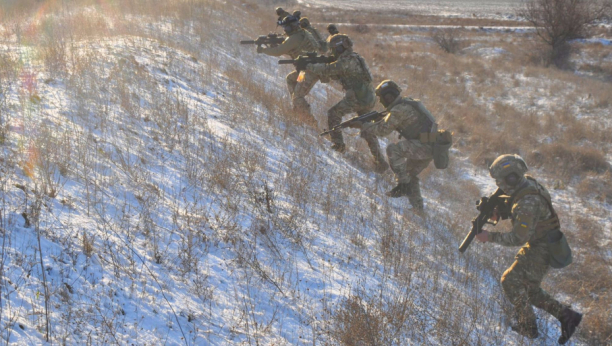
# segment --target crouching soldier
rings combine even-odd
[[[327,39],[330,53],[336,58],[335,62],[324,64],[308,64],[306,69],[324,79],[339,80],[346,94],[341,101],[328,110],[328,125],[330,129],[341,123],[343,116],[354,112],[360,115],[371,111],[375,105],[376,101],[371,74],[364,59],[358,54],[353,51],[353,43],[347,35],[337,34]],[[377,137],[368,132],[360,135],[365,139],[374,158],[376,171],[383,172],[387,169],[388,165],[381,152]],[[341,152],[345,152],[345,145],[342,132],[339,130],[331,132],[332,149]]]
[[[433,133],[437,131],[437,125],[433,117],[418,100],[400,96],[401,88],[394,82],[386,79],[376,88],[375,92],[388,114],[385,118],[377,122],[364,124],[363,133],[373,136],[386,136],[397,131],[404,140],[387,145],[387,155],[391,168],[396,175],[397,186],[386,194],[394,198],[407,196],[412,206],[417,210],[423,210],[424,204],[420,189],[418,174],[426,168],[433,159],[433,143],[426,141],[425,143],[421,141],[421,133]]]
[[[288,37],[283,43],[275,47],[269,47],[265,48],[261,46],[257,46],[257,52],[277,57],[283,55],[288,55],[295,60],[298,56],[315,51],[319,48],[319,44],[312,36],[312,35],[300,27],[299,19],[292,15],[287,15],[279,23],[283,28]],[[287,86],[292,99],[294,110],[300,114],[306,115],[316,124],[309,104],[305,98],[319,79],[317,75],[308,71],[301,73],[297,71],[293,71],[286,76]]]
[[[532,305],[542,309],[561,321],[562,332],[558,342],[565,345],[581,321],[583,315],[556,300],[539,286],[550,268],[562,268],[570,264],[572,260],[571,251],[563,234],[560,230],[559,220],[551,202],[551,197],[548,191],[533,178],[525,174],[528,168],[524,160],[519,155],[502,155],[495,160],[489,169],[491,177],[496,180],[496,184],[509,198],[505,205],[507,215],[511,217],[513,231],[506,233],[484,231],[476,236],[482,243],[491,242],[504,246],[522,246],[510,268],[506,270],[501,279],[501,285],[506,296],[514,306],[516,322],[511,328],[525,337],[533,339],[538,338],[538,329]]]

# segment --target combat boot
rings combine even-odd
[[[378,158],[380,159],[375,159],[374,163],[375,167],[374,169],[376,173],[380,173],[381,174],[385,172],[389,167],[389,165],[384,159]]]
[[[407,196],[409,195],[411,191],[410,184],[404,183],[399,183],[397,186],[390,191],[386,193],[387,196],[393,198],[398,198],[403,196]]]
[[[576,328],[580,323],[582,319],[582,314],[579,313],[567,307],[562,310],[559,320],[561,323],[562,335],[559,337],[558,342],[560,344],[565,344],[575,332]]]
[[[332,149],[338,152],[343,153],[346,151],[346,147],[344,143],[335,143],[331,146],[331,150]]]

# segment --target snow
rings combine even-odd
[[[517,6],[521,4],[521,0],[484,0],[480,1],[474,0],[438,0],[425,2],[414,0],[383,0],[374,2],[361,0],[298,0],[299,3],[306,6],[325,7],[333,7],[345,9],[373,10],[403,11],[408,11],[412,13],[453,17],[482,17],[508,19],[516,19],[514,14]]]
[[[214,52],[226,61],[215,61],[211,47],[203,46],[198,57],[157,41],[130,36],[80,42],[76,48],[83,57],[94,53],[80,77],[64,78],[47,75],[35,59],[24,64],[24,81],[32,77],[36,99],[19,85],[9,86],[6,97],[10,112],[9,142],[2,146],[3,224],[3,291],[2,336],[8,344],[44,344],[44,311],[43,272],[50,291],[50,319],[54,344],[65,338],[68,344],[160,344],[173,345],[314,344],[331,342],[328,321],[332,312],[350,296],[377,297],[391,305],[399,296],[415,299],[409,317],[421,324],[400,337],[410,344],[445,345],[455,341],[436,337],[437,317],[445,312],[435,298],[454,296],[459,303],[486,296],[499,296],[497,277],[489,272],[469,273],[471,261],[482,260],[481,247],[472,245],[470,257],[449,254],[450,261],[441,261],[442,245],[456,241],[443,221],[414,214],[405,200],[389,200],[383,194],[393,186],[391,176],[379,177],[366,164],[349,158],[363,159],[353,148],[344,156],[330,150],[328,141],[320,138],[314,129],[287,121],[282,114],[274,114],[239,89],[228,75],[233,67],[269,92],[283,95],[286,88],[273,59],[217,45]],[[72,164],[67,173],[52,171],[59,189],[57,197],[41,196],[40,225],[27,227],[21,213],[32,206],[43,173],[31,177],[25,172],[38,139],[48,134],[57,141],[38,149],[47,150],[70,143]],[[490,326],[477,316],[464,316],[465,342],[493,344],[497,341],[486,330],[504,331],[505,325],[499,321],[503,303],[491,298],[482,314],[495,317],[497,325]],[[473,183],[485,194],[495,189],[484,168],[476,168],[457,150],[453,150],[458,183]],[[422,179],[427,209],[440,216],[457,211],[437,198],[448,173],[432,171]],[[390,268],[380,251],[381,238],[395,234],[413,257],[402,269]],[[312,92],[319,99],[339,98],[338,90],[318,84]],[[554,200],[565,205],[578,205],[572,190],[554,192]],[[504,49],[479,47],[470,52],[489,59],[506,53]],[[27,48],[7,46],[6,50],[25,57],[32,56]],[[508,333],[504,345],[523,345],[523,339]],[[519,89],[506,100],[516,104],[528,89]],[[171,33],[174,25],[167,22],[150,26]],[[412,278],[409,287],[398,283],[407,271]],[[351,149],[360,141],[353,130],[348,139]],[[541,323],[555,331],[557,322],[543,318]],[[548,345],[556,336],[552,333],[541,340]],[[85,238],[93,245],[87,250]],[[476,291],[467,291],[463,283]]]

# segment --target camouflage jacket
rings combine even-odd
[[[507,233],[495,232],[490,232],[490,241],[505,246],[520,246],[528,242],[532,242],[538,239],[542,236],[538,230],[543,222],[555,217],[554,212],[549,206],[548,202],[542,195],[530,194],[512,202],[511,213],[512,231]],[[549,194],[546,190],[533,179],[524,179],[524,182],[520,183],[518,190],[529,187],[542,189],[542,194]],[[515,193],[515,191],[509,191],[508,193]]]
[[[363,103],[368,103],[373,102],[375,97],[371,74],[365,60],[357,53],[347,50],[339,56],[335,62],[327,64],[309,64],[305,69],[318,75],[323,79],[328,78],[340,81],[344,90],[354,92],[356,99]]]
[[[323,54],[326,53],[327,49],[327,42],[315,28],[310,25],[305,28],[304,29],[310,33],[314,39],[318,42],[319,46],[319,52]]]
[[[287,35],[290,36],[281,44],[275,47],[262,48],[261,52],[268,55],[273,56],[289,55],[293,59],[297,58],[300,55],[318,50],[319,45],[317,41],[313,38],[311,34],[301,28]]]
[[[398,96],[396,100],[391,103],[386,109],[389,113],[389,114],[379,121],[375,123],[365,125],[363,131],[370,133],[378,137],[383,137],[388,135],[395,131],[402,132],[419,133],[423,126],[423,117],[417,109],[408,103],[408,101],[413,101],[412,99],[405,97]],[[406,138],[410,140],[414,138]]]

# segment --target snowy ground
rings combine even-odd
[[[524,345],[529,343],[509,331],[502,310],[508,306],[499,293],[498,272],[481,269],[484,261],[500,269],[511,259],[491,256],[498,251],[474,244],[466,257],[456,254],[457,237],[450,232],[448,220],[441,217],[464,209],[465,199],[448,201],[440,197],[450,186],[475,184],[483,195],[495,188],[483,168],[476,168],[456,150],[452,172],[429,170],[423,180],[428,217],[413,214],[406,200],[388,200],[383,193],[393,186],[390,173],[383,177],[373,174],[364,156],[353,149],[343,156],[329,150],[329,141],[318,137],[316,129],[291,122],[280,112],[249,94],[259,89],[275,95],[285,95],[284,80],[273,58],[258,56],[244,47],[227,47],[219,43],[238,39],[235,34],[221,33],[215,42],[190,53],[157,40],[130,36],[79,42],[77,49],[87,69],[61,77],[48,74],[29,47],[2,46],[3,54],[10,54],[24,61],[19,82],[3,86],[3,110],[8,110],[9,130],[2,148],[2,302],[1,337],[9,344],[44,344],[45,320],[49,319],[53,344],[243,345],[247,344],[290,345],[334,343],[333,315],[350,296],[362,297],[361,309],[369,316],[382,316],[381,307],[405,307],[407,320],[396,333],[390,325],[388,345]],[[532,345],[551,345],[558,335],[557,322],[544,316],[541,320],[543,336]],[[338,90],[318,84],[311,93],[321,99],[340,99]],[[180,32],[169,23],[149,26],[170,33],[169,42],[193,35]],[[575,207],[572,190],[556,191],[554,199]],[[475,48],[474,56],[494,57],[505,53],[495,48]],[[350,131],[348,146],[355,149],[360,141],[356,131]],[[40,209],[40,221],[27,227],[23,212],[31,218]],[[324,106],[316,103],[319,124],[324,124]],[[508,103],[529,90],[518,90],[508,95]],[[46,187],[56,188],[56,195],[40,193]],[[466,229],[470,220],[452,225]],[[54,154],[69,163],[49,160]],[[449,313],[453,320],[439,318]]]
[[[517,6],[521,4],[521,0],[472,0],[468,1],[464,0],[435,0],[429,1],[407,0],[386,0],[378,1],[346,0],[298,0],[298,2],[307,6],[326,7],[334,7],[346,9],[357,9],[383,11],[408,11],[414,13],[441,16],[466,17],[483,17],[492,18],[515,19],[515,10]]]

